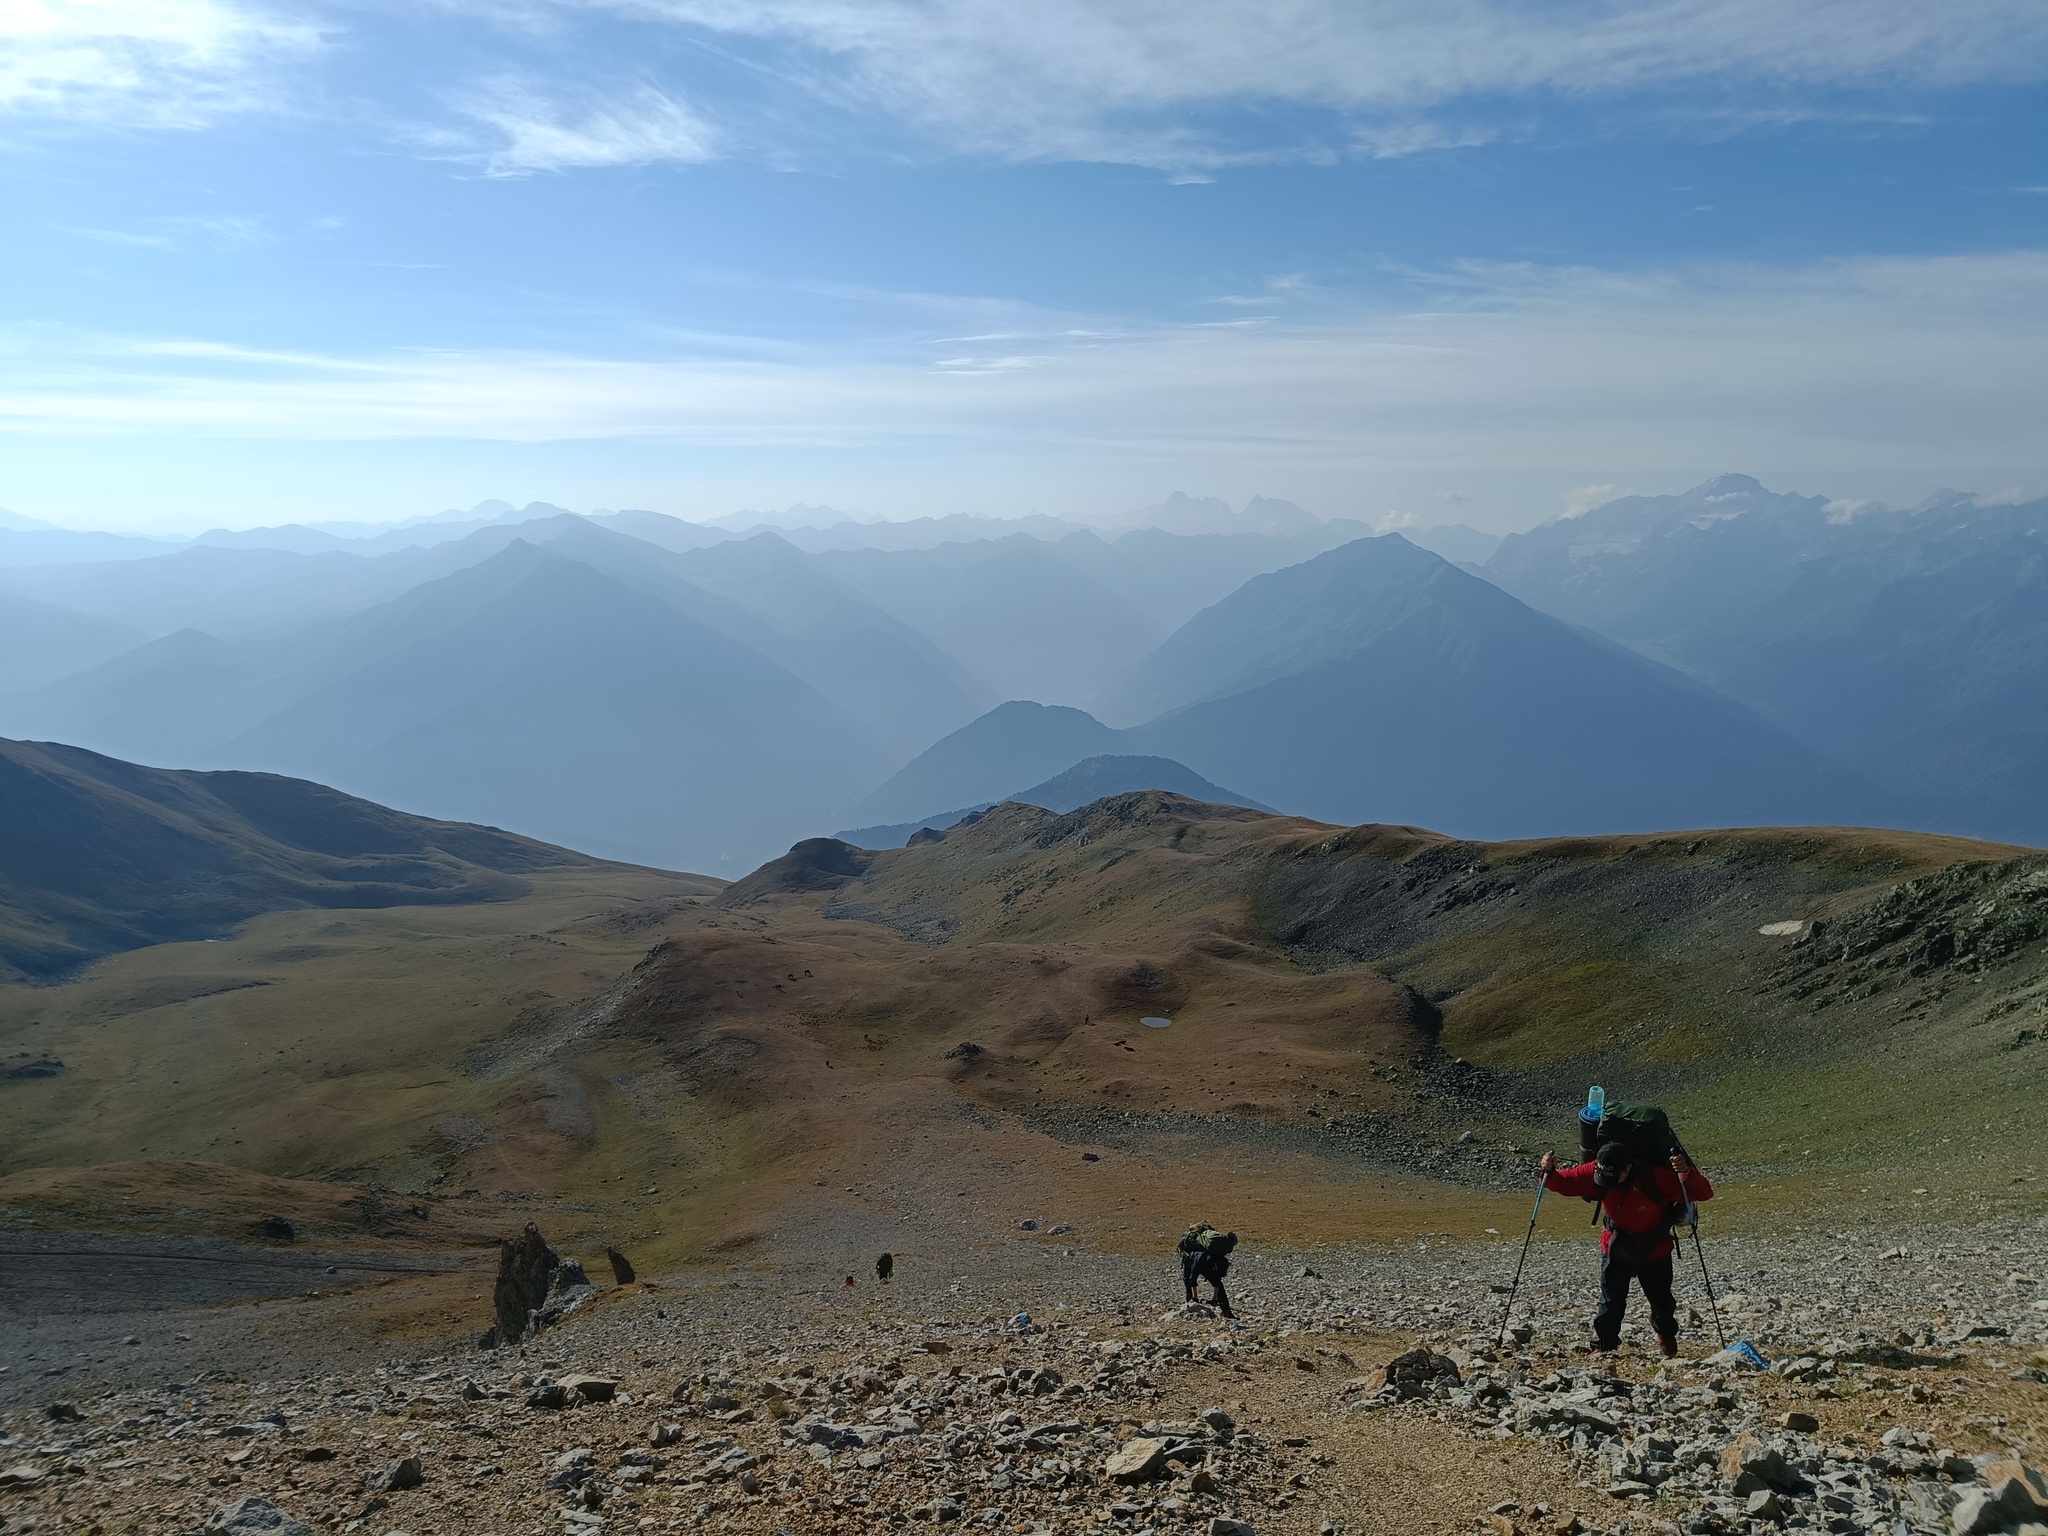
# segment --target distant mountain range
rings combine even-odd
[[[1038,768],[1069,752],[1161,755],[1293,812],[1340,824],[1381,819],[1491,837],[1711,825],[1882,819],[1891,808],[1881,792],[1761,718],[1678,672],[1537,613],[1487,582],[1393,535],[1355,541],[1309,561],[1255,579],[1190,621],[1125,675],[1111,692],[1113,715],[1139,722],[1117,731],[1084,714],[1004,707],[934,745],[863,804],[892,805],[944,783],[958,803],[991,799],[1022,758]]]
[[[2000,506],[1950,492],[1908,512],[1770,492],[1750,477],[1730,474],[1675,497],[1629,497],[1505,540],[1484,568],[1488,578],[1532,605],[1684,669],[1824,753],[1869,773],[1901,799],[1913,824],[2038,844],[2048,843],[2048,498]]]
[[[262,774],[169,772],[149,769],[66,746],[0,740],[0,981],[58,980],[103,955],[151,944],[217,937],[255,913],[302,907],[370,907],[506,900],[525,893],[524,873],[591,862],[579,855],[487,827],[438,822],[398,813],[312,783]]]
[[[733,876],[801,838],[846,825],[877,835],[1045,787],[1090,758],[1149,759],[1189,779],[1129,786],[1243,798],[1331,822],[1404,821],[1476,838],[1790,821],[1883,824],[2048,843],[2048,502],[1990,506],[1953,494],[1906,512],[1782,494],[1729,475],[1677,497],[1631,497],[1503,539],[1456,525],[1392,536],[1261,497],[1241,507],[1179,494],[1103,527],[1055,517],[833,523],[829,509],[792,508],[785,528],[712,528],[640,510],[578,516],[544,504],[489,503],[389,530],[301,525],[49,563],[9,563],[14,543],[63,531],[0,521],[0,733],[51,739],[167,767],[252,769],[308,776],[427,815],[488,821],[609,856]]]

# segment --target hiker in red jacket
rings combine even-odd
[[[1682,1152],[1673,1152],[1668,1169],[1649,1166],[1637,1169],[1628,1148],[1618,1141],[1601,1144],[1594,1160],[1569,1168],[1559,1168],[1554,1153],[1545,1153],[1541,1161],[1545,1188],[1560,1194],[1598,1200],[1603,1212],[1601,1302],[1593,1322],[1593,1349],[1607,1352],[1617,1347],[1632,1279],[1640,1283],[1663,1356],[1677,1354],[1677,1321],[1673,1285],[1673,1228],[1689,1219],[1687,1206],[1713,1198],[1713,1187]]]

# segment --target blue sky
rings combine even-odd
[[[2032,0],[1516,4],[1498,0],[596,0],[253,5],[220,0],[0,0],[0,507],[66,524],[174,529],[330,517],[395,518],[492,496],[706,514],[809,500],[888,514],[1116,511],[1166,493],[1288,496],[1321,513],[1522,526],[1607,486],[1654,491],[1738,469],[1794,489],[1908,502],[1939,487],[2047,491],[2048,11]]]

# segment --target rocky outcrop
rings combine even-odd
[[[533,1223],[528,1223],[519,1237],[502,1242],[499,1271],[493,1292],[496,1343],[516,1344],[524,1341],[536,1327],[535,1319],[548,1300],[562,1263]]]

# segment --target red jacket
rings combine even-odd
[[[1574,1197],[1598,1197],[1609,1226],[1602,1230],[1603,1254],[1610,1245],[1616,1229],[1625,1233],[1650,1232],[1665,1225],[1665,1206],[1639,1186],[1639,1180],[1634,1176],[1625,1184],[1599,1191],[1595,1182],[1595,1164],[1591,1160],[1575,1167],[1555,1169],[1544,1177],[1547,1190]],[[1667,1166],[1652,1170],[1661,1199],[1674,1207],[1689,1199],[1698,1204],[1714,1197],[1711,1184],[1696,1168],[1682,1179]],[[1656,1243],[1646,1255],[1646,1263],[1669,1258],[1673,1245],[1668,1239]]]

